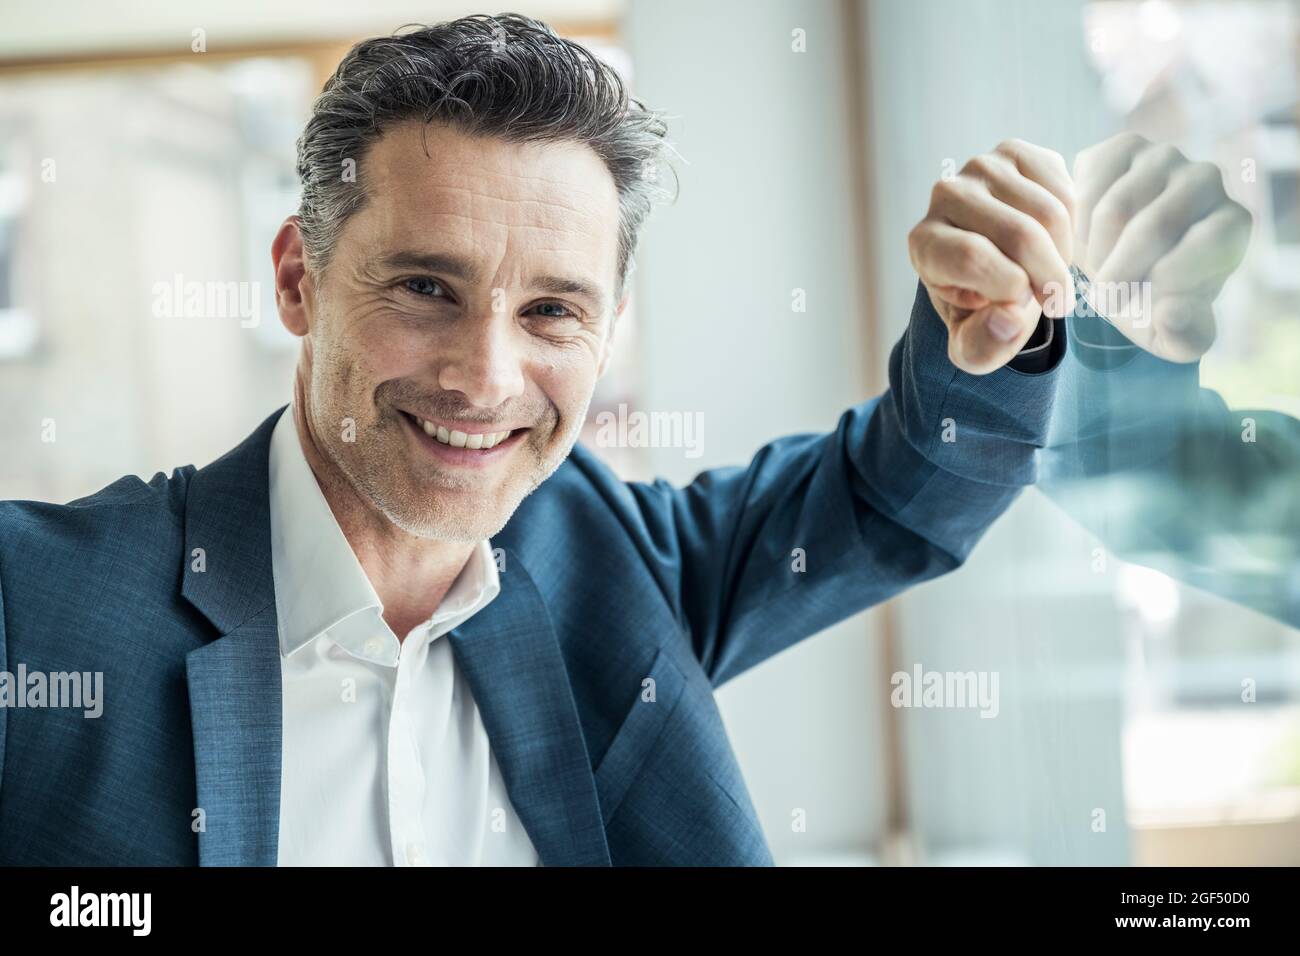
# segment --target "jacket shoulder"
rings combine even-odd
[[[115,551],[124,546],[143,547],[174,537],[178,540],[184,525],[185,501],[194,466],[186,465],[173,470],[170,476],[158,471],[148,482],[135,475],[124,476],[92,494],[62,504],[30,500],[0,500],[0,560],[17,561],[28,547],[47,553],[64,548],[75,549],[92,558],[100,545],[112,539]]]

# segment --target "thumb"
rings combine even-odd
[[[957,367],[971,374],[987,374],[1003,367],[1022,349],[1036,328],[1042,312],[1041,304],[1031,294],[1024,303],[993,303],[973,312],[956,325],[949,339],[949,358]]]

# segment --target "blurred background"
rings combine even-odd
[[[905,242],[943,171],[1013,135],[1073,154],[1125,128],[1220,163],[1229,193],[1256,215],[1251,253],[1220,299],[1220,338],[1203,365],[1203,380],[1235,405],[1300,413],[1300,4],[1293,2],[1083,2],[1079,0],[537,0],[512,6],[595,48],[651,106],[668,111],[682,191],[645,229],[617,358],[590,409],[700,413],[705,426],[699,458],[675,448],[592,447],[629,480],[661,475],[684,484],[703,468],[742,462],[781,433],[829,431],[843,410],[884,388],[887,351],[905,327],[917,285]],[[993,528],[961,573],[929,584],[792,649],[723,688],[718,697],[775,857],[780,864],[1300,864],[1300,634],[1274,621],[1116,559],[1097,561],[1097,542],[1032,491]],[[294,145],[315,94],[352,41],[407,25],[500,11],[453,2],[108,2],[101,0],[5,0],[0,22],[0,497],[70,501],[131,472],[144,476],[217,458],[287,399],[297,344],[275,316],[269,246],[278,224],[297,208]],[[998,673],[1000,711],[892,708],[891,674],[924,670]],[[161,288],[233,283],[245,300],[233,319],[157,308]],[[1258,682],[1255,701],[1242,702],[1243,675]]]

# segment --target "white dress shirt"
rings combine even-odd
[[[501,587],[489,542],[482,540],[430,620],[412,629],[401,642],[382,618],[382,603],[339,526],[302,451],[290,405],[275,426],[268,457],[273,568],[283,679],[283,744],[278,865],[538,865],[538,856],[511,804],[470,687],[456,663],[449,641],[437,639],[488,605]]]

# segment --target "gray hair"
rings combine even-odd
[[[343,174],[350,160],[359,167],[369,147],[392,126],[412,120],[446,124],[469,135],[495,136],[512,143],[574,141],[586,144],[604,161],[617,187],[620,213],[616,295],[622,295],[641,227],[656,201],[670,196],[658,183],[662,165],[677,173],[665,159],[670,146],[663,116],[628,94],[618,74],[583,46],[558,36],[545,22],[508,12],[496,16],[478,15],[360,42],[349,51],[325,85],[297,145],[297,169],[302,185],[299,219],[308,261],[318,272],[327,266],[344,223],[365,204],[365,191]]]

